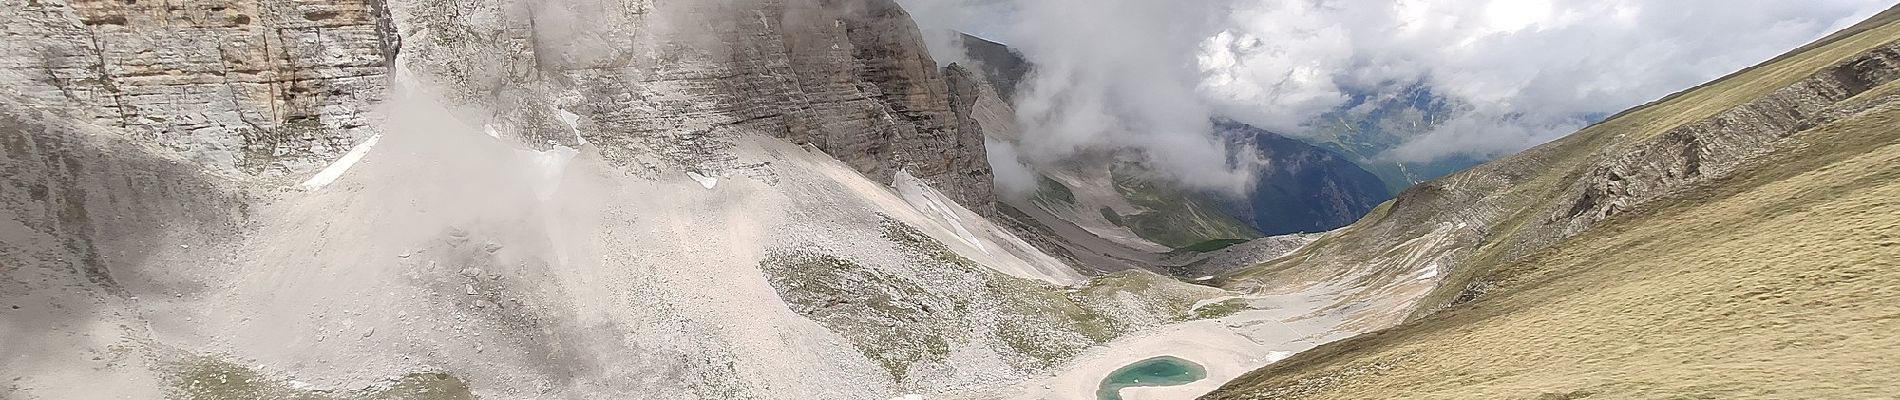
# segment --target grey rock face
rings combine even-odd
[[[211,1],[185,4],[47,0],[0,2],[0,11],[19,18],[7,22],[0,48],[0,72],[33,102],[80,109],[91,118],[179,151],[205,167],[271,177],[310,173],[378,131],[370,116],[390,91],[398,63],[444,93],[470,119],[525,143],[602,144],[604,152],[653,169],[680,167],[729,174],[744,168],[721,161],[727,128],[741,125],[821,149],[873,177],[886,180],[901,168],[932,183],[965,204],[986,205],[990,200],[989,173],[980,136],[952,104],[951,87],[927,52],[909,16],[889,0],[747,0],[658,4],[648,0],[611,0],[565,3],[354,0],[335,2],[291,0]]]
[[[382,1],[240,1],[147,2],[30,0],[0,2],[0,15],[8,16],[0,46],[0,72],[7,81],[23,84],[19,93],[35,104],[62,106],[79,111],[102,125],[122,127],[141,140],[175,149],[208,168],[271,176],[310,169],[345,152],[352,144],[372,134],[366,111],[385,93],[388,67],[396,48]]]
[[[958,39],[970,58],[977,61],[985,79],[992,83],[1003,100],[1011,101],[1020,84],[1031,71],[1031,65],[1023,56],[1005,45],[968,34],[961,34]]]
[[[1574,235],[1618,213],[1690,185],[1730,175],[1782,138],[1885,103],[1884,98],[1850,100],[1876,87],[1900,78],[1900,43],[1892,43],[1858,56],[1763,97],[1704,119],[1672,129],[1590,172],[1568,189],[1569,207],[1550,213],[1546,222],[1562,224],[1564,236]]]
[[[426,76],[468,77],[451,83],[463,102],[494,108],[500,124],[533,142],[571,142],[567,128],[555,122],[556,108],[580,115],[579,132],[614,158],[658,171],[664,164],[726,175],[739,168],[724,157],[735,127],[762,130],[791,141],[814,146],[877,179],[887,179],[901,169],[930,182],[965,204],[985,204],[989,195],[989,174],[979,136],[963,137],[946,82],[905,13],[889,1],[747,1],[667,4],[629,0],[531,7],[508,3],[471,5],[427,1],[397,6],[398,25],[431,36],[427,43],[405,46],[404,57]],[[456,13],[493,15],[492,20],[444,19],[436,16]]]
[[[17,224],[1,233],[8,240],[0,241],[0,254],[7,255],[8,265],[0,266],[0,273],[18,279],[28,291],[54,285],[64,290],[122,294],[124,289],[113,273],[142,278],[139,264],[160,242],[152,238],[165,226],[183,227],[184,232],[169,233],[189,238],[213,235],[243,226],[245,196],[174,160],[148,156],[148,145],[114,137],[67,121],[74,116],[47,112],[8,101],[0,101],[0,180],[0,219]],[[64,273],[83,278],[83,282],[68,282],[54,278]]]

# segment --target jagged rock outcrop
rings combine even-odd
[[[1019,86],[1031,71],[1031,65],[1022,55],[1006,45],[968,34],[960,34],[958,39],[969,58],[978,61],[978,66],[986,80],[990,82],[1003,100],[1012,102]]]
[[[760,129],[794,142],[813,145],[872,177],[889,178],[900,169],[933,183],[964,204],[988,204],[989,173],[979,136],[963,138],[943,75],[924,49],[920,34],[903,11],[887,0],[819,1],[747,1],[666,4],[629,0],[537,6],[505,3],[471,7],[457,3],[432,2],[396,7],[400,24],[438,37],[428,45],[406,47],[419,69],[442,68],[432,75],[494,77],[463,82],[462,95],[480,104],[517,105],[496,112],[513,120],[506,125],[565,129],[543,114],[577,113],[588,141],[631,151],[609,154],[656,171],[675,164],[714,175],[743,174],[744,166],[730,165],[725,157],[734,128]],[[501,28],[432,16],[471,12],[495,14]],[[484,64],[520,65],[503,71],[482,71]],[[472,40],[435,32],[460,32]]]
[[[1886,98],[1854,99],[1859,95],[1900,78],[1900,43],[1891,43],[1872,50],[1757,99],[1706,118],[1671,129],[1638,147],[1592,170],[1573,185],[1566,196],[1573,199],[1569,207],[1549,215],[1545,223],[1562,224],[1564,236],[1574,235],[1617,214],[1685,187],[1729,175],[1771,147],[1772,143],[1798,133],[1885,103]]]

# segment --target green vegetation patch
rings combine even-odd
[[[1203,300],[1229,294],[1218,289],[1184,283],[1174,278],[1140,270],[1125,270],[1097,277],[1079,289],[1073,296],[1091,304],[1113,304],[1121,298],[1138,298],[1144,313],[1155,318],[1157,323],[1176,322],[1197,319],[1193,305]]]
[[[1234,315],[1240,312],[1254,309],[1245,299],[1230,299],[1224,301],[1208,304],[1195,309],[1193,319],[1216,319]]]
[[[960,294],[972,296],[967,302],[992,309],[998,319],[992,332],[1010,351],[1034,360],[1021,367],[1044,368],[1068,359],[1085,349],[1119,336],[1128,330],[1124,324],[1085,305],[1070,296],[1065,288],[996,272],[956,253],[940,242],[909,225],[886,217],[881,225],[882,236],[895,243],[914,261],[943,272],[953,272],[964,277],[966,282],[978,282],[980,287]]]
[[[472,400],[476,398],[466,384],[458,378],[446,373],[417,373],[406,375],[385,386],[353,391],[331,391],[296,388],[287,381],[269,377],[251,368],[214,358],[200,357],[175,364],[167,398],[194,400],[243,400],[266,399],[319,400]]]
[[[942,311],[959,306],[913,282],[858,263],[814,250],[773,251],[761,264],[771,283],[793,310],[851,339],[860,352],[886,369],[896,381],[903,381],[911,365],[918,362],[944,360],[950,352],[949,341],[938,332],[954,324]]]
[[[1127,226],[1126,224],[1119,214],[1109,207],[1103,207],[1099,210],[1102,217],[1107,221],[1117,226]]]
[[[1077,202],[1072,189],[1058,181],[1046,176],[1040,176],[1038,182],[1038,189],[1035,194],[1035,198],[1045,203],[1059,203],[1073,206]]]
[[[1176,253],[1185,252],[1189,252],[1204,253],[1222,250],[1232,246],[1249,242],[1251,240],[1245,239],[1213,239],[1175,249]]]
[[[1264,234],[1229,214],[1213,201],[1201,195],[1143,178],[1141,172],[1133,170],[1133,166],[1119,166],[1113,169],[1112,175],[1115,188],[1128,201],[1144,211],[1119,215],[1111,221],[1128,228],[1141,238],[1172,248],[1184,248],[1213,240],[1262,238]]]

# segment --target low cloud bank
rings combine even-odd
[[[1209,119],[1227,117],[1288,135],[1311,135],[1316,119],[1423,89],[1456,107],[1443,123],[1386,152],[1382,157],[1402,161],[1427,161],[1460,156],[1491,158],[1547,142],[1607,115],[1755,64],[1859,21],[1892,5],[1884,0],[1670,0],[1397,0],[1393,1],[1275,0],[1158,1],[1154,0],[902,0],[929,33],[963,29],[1010,44],[1039,67],[1017,95],[1023,138],[1017,151],[1032,164],[1057,161],[1090,149],[1131,146],[1148,152],[1159,170],[1185,184],[1209,189],[1245,184],[1247,166],[1227,163],[1223,143],[1209,136]],[[933,55],[960,60],[962,51],[951,44],[933,43]]]

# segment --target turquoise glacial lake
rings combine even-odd
[[[1163,356],[1148,359],[1125,366],[1113,372],[1102,382],[1097,394],[1099,400],[1123,400],[1119,393],[1122,388],[1138,387],[1175,386],[1191,383],[1206,378],[1206,372],[1203,366],[1187,360],[1169,356]]]

